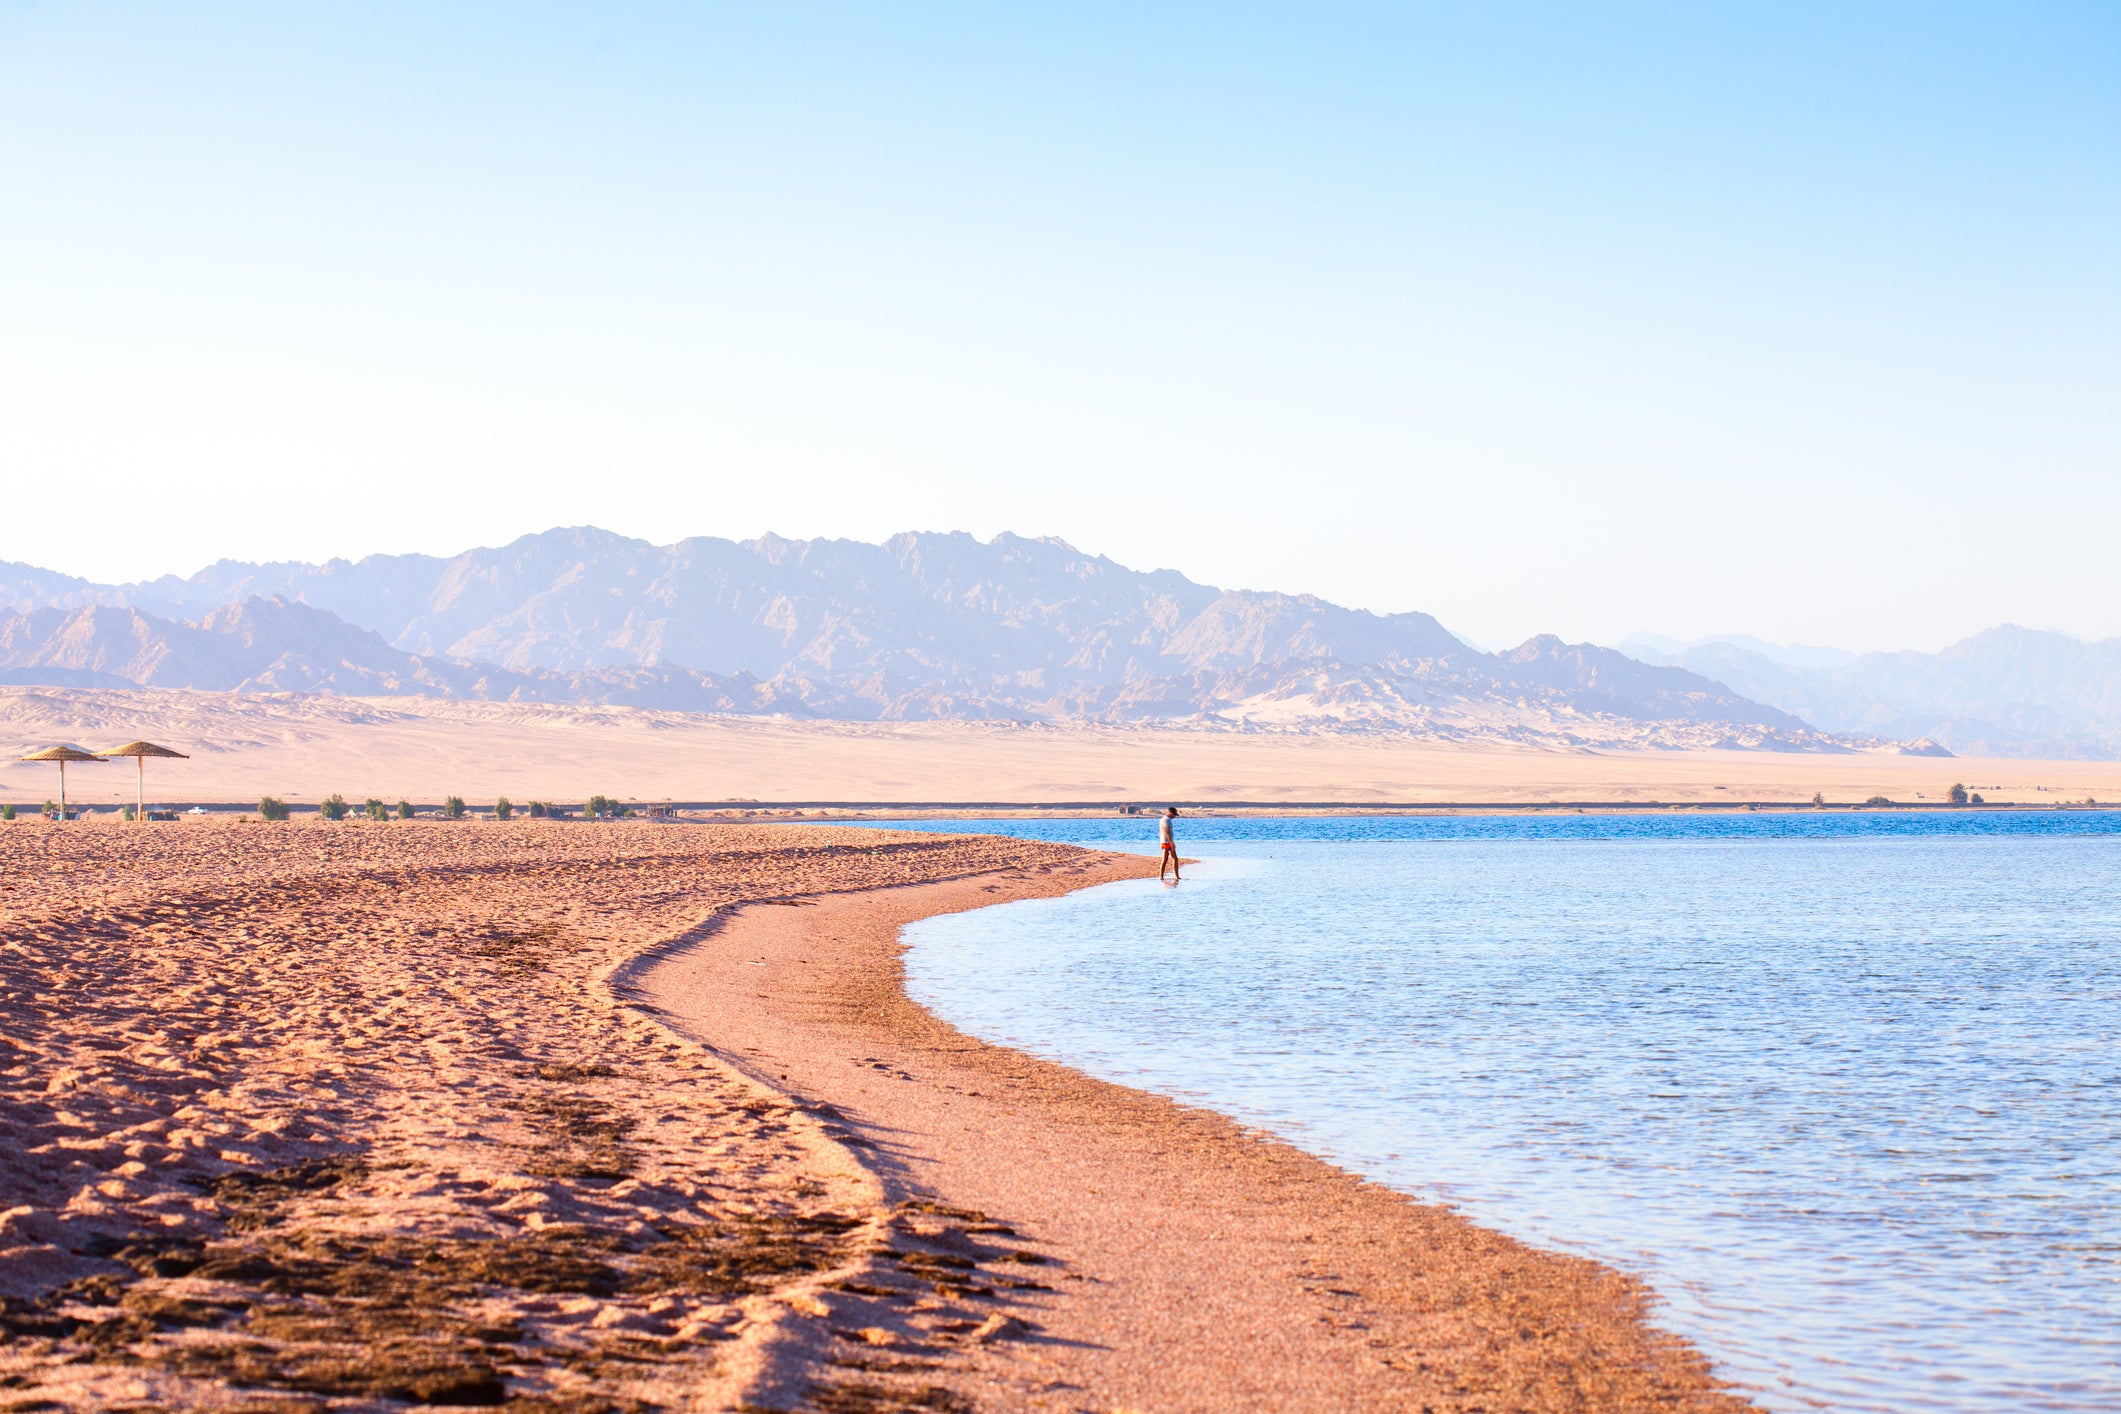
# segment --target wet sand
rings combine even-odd
[[[884,1326],[897,1359],[837,1355],[907,1398],[938,1385],[989,1411],[1737,1410],[1749,1406],[1721,1389],[1695,1351],[1647,1322],[1647,1292],[1598,1264],[1526,1247],[1438,1207],[1419,1204],[1211,1113],[1111,1084],[964,1035],[908,1000],[902,987],[900,928],[918,918],[1147,873],[1148,860],[1109,861],[1086,874],[1020,873],[740,911],[718,930],[624,973],[625,993],[836,1124],[900,1209],[927,1212],[925,1249],[958,1257],[950,1270],[887,1253],[863,1281],[894,1297],[841,1320]],[[952,1350],[948,1334],[1005,1319],[1009,1332]],[[908,1352],[934,1365],[903,1371]]]
[[[1690,1350],[1641,1322],[1642,1292],[1594,1265],[1536,1252],[1370,1186],[1220,1120],[970,1041],[912,1007],[898,988],[896,930],[907,917],[1141,873],[1145,861],[1032,842],[807,827],[496,823],[71,825],[20,822],[0,828],[0,1407],[25,1410],[386,1409],[417,1403],[587,1413],[664,1409],[1605,1409],[1726,1407]]]

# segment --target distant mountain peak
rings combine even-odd
[[[1856,654],[1780,650],[1774,658],[1736,637],[1697,643],[1668,656],[1665,661],[1713,678],[1748,697],[1789,711],[1825,730],[1898,739],[1909,754],[2121,758],[2121,638],[2089,642],[2067,634],[2004,624],[1976,633],[1932,654],[1910,650]]]

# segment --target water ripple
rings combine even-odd
[[[1186,849],[1206,859],[1178,890],[1136,883],[925,921],[911,930],[910,984],[921,1001],[975,1033],[1232,1113],[1410,1192],[1455,1203],[1496,1227],[1636,1270],[1660,1291],[1666,1323],[1687,1332],[1770,1407],[1794,1410],[2110,1410],[2121,1407],[2121,843],[2113,814],[2018,816],[1761,816],[1220,822],[1187,831]],[[1100,843],[1139,841],[1137,822],[1052,821],[973,826]]]

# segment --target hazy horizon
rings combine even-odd
[[[455,551],[570,522],[661,540],[671,524],[875,541],[908,524],[1057,535],[1119,561],[1235,588],[1280,588],[1385,612],[1419,609],[1484,644],[1541,632],[1606,644],[1640,633],[1932,649],[1999,622],[2048,625],[2089,640],[2121,633],[2104,566],[2121,505],[2121,426],[2106,412],[2121,356],[2121,13],[2097,5],[1724,9],[1076,9],[1063,16],[931,7],[781,11],[711,7],[175,11],[125,4],[0,12],[0,180],[16,199],[0,233],[0,454],[16,496],[50,508],[0,523],[0,556],[108,581],[187,572],[209,562]]]

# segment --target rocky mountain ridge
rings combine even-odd
[[[38,610],[0,620],[0,684],[102,688],[167,688],[236,693],[320,693],[338,696],[414,696],[551,703],[599,702],[711,713],[788,710],[755,680],[662,668],[611,669],[593,673],[521,671],[404,653],[331,613],[277,596],[214,608],[195,623],[174,622],[128,608],[104,606]]]
[[[854,720],[986,719],[1204,723],[1278,730],[1378,730],[1581,745],[1731,745],[1827,751],[1877,743],[1819,733],[1795,714],[1756,702],[1686,668],[1647,665],[1612,650],[1540,636],[1503,655],[1474,650],[1425,613],[1377,615],[1298,594],[1217,590],[1168,570],[1138,572],[1051,539],[908,533],[884,542],[689,539],[667,547],[578,527],[452,557],[382,556],[319,565],[219,563],[191,577],[102,586],[22,565],[0,565],[0,589],[17,612],[0,626],[0,681],[614,703],[695,711],[776,712]]]
[[[1719,639],[1684,645],[1629,644],[1642,656],[1714,678],[1746,696],[1801,716],[1824,731],[1934,740],[1963,755],[2077,759],[2121,758],[2121,639],[2086,641],[2061,633],[2001,624],[1933,653],[1909,651],[1835,654],[1815,649],[1790,650],[1756,640]]]

